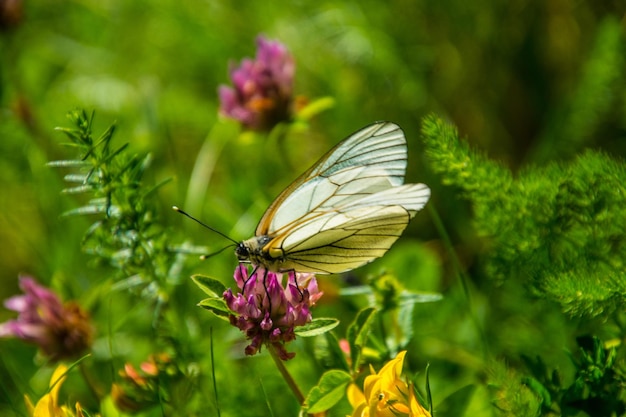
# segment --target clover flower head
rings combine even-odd
[[[295,339],[294,329],[298,326],[302,326],[312,320],[310,309],[323,294],[318,288],[314,275],[294,272],[288,273],[286,286],[283,286],[284,274],[271,272],[257,266],[249,275],[247,266],[239,265],[235,271],[234,276],[239,292],[235,293],[230,289],[226,290],[223,295],[227,305],[232,313],[229,317],[231,324],[243,331],[250,343],[245,350],[246,355],[253,355],[260,351],[263,345],[271,345],[276,351],[281,359],[286,360],[293,358],[295,354],[286,351],[285,344]]]
[[[82,353],[90,347],[92,342],[93,330],[87,314],[76,302],[70,302],[63,304],[57,295],[47,288],[40,285],[31,277],[21,277],[19,285],[25,293],[5,300],[4,306],[19,313],[18,318],[0,324],[0,337],[15,337],[37,345],[47,357],[53,360],[58,360],[68,358],[74,358]]]
[[[236,67],[231,65],[230,76],[233,87],[221,85],[218,90],[220,101],[220,114],[238,121],[247,129],[261,131],[270,131],[276,124],[291,119],[293,95],[293,82],[295,70],[295,64],[293,58],[285,46],[279,42],[267,39],[260,35],[257,39],[258,50],[255,59],[246,58]]]

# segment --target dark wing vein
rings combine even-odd
[[[256,235],[270,235],[294,220],[307,214],[317,206],[310,201],[305,205],[301,204],[293,206],[292,202],[296,200],[309,199],[312,194],[312,188],[317,186],[317,183],[325,178],[342,178],[342,172],[350,171],[355,168],[367,169],[367,177],[370,171],[375,171],[374,176],[381,176],[385,178],[385,182],[391,186],[403,184],[407,161],[406,156],[406,142],[402,130],[395,124],[388,122],[379,122],[366,127],[351,135],[328,152],[315,164],[299,177],[278,196],[266,211],[257,227]],[[321,201],[332,197],[337,190],[331,188],[314,190],[322,195],[318,197]],[[370,192],[368,187],[363,187],[358,194],[371,194],[381,188],[374,188]],[[293,213],[284,217],[285,210]],[[346,182],[339,182],[340,186]]]

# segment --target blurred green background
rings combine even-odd
[[[340,139],[375,120],[392,120],[404,128],[409,145],[408,182],[426,182],[432,189],[431,203],[438,212],[471,279],[473,305],[487,337],[484,341],[476,332],[460,286],[427,210],[418,214],[399,243],[384,258],[352,273],[360,281],[383,270],[393,270],[410,289],[443,292],[443,302],[419,305],[415,312],[415,333],[409,354],[412,370],[422,370],[429,361],[435,402],[466,384],[479,382],[486,371],[485,354],[518,363],[520,354],[541,355],[567,373],[569,360],[562,350],[572,348],[572,335],[585,330],[547,302],[536,302],[516,282],[487,282],[477,265],[483,246],[471,229],[471,209],[424,167],[419,138],[421,118],[432,111],[450,120],[474,147],[516,170],[528,164],[568,158],[584,147],[600,148],[622,158],[626,149],[626,89],[624,73],[624,4],[622,0],[587,2],[564,0],[460,1],[368,1],[268,3],[260,2],[142,0],[4,1],[0,37],[0,262],[2,266],[0,300],[17,293],[17,275],[30,274],[65,297],[87,302],[99,327],[114,323],[119,335],[117,367],[127,360],[137,363],[150,353],[152,306],[140,306],[130,296],[103,307],[92,288],[113,274],[107,265],[93,265],[80,248],[81,237],[94,219],[60,217],[61,213],[79,205],[84,199],[61,195],[65,171],[46,167],[46,161],[75,157],[72,150],[59,145],[65,139],[53,128],[68,125],[65,113],[78,107],[96,111],[96,135],[114,121],[117,125],[116,144],[130,143],[131,152],[154,155],[146,182],[174,178],[157,193],[161,220],[171,230],[172,244],[191,243],[216,250],[229,243],[169,210],[176,204],[237,240],[250,237],[260,216],[278,192]],[[228,65],[255,54],[255,39],[258,33],[285,43],[296,61],[296,94],[313,99],[330,95],[335,106],[312,120],[308,129],[291,133],[285,140],[285,155],[275,140],[236,135],[235,125],[218,119],[217,85],[228,84]],[[179,319],[187,329],[189,357],[197,358],[209,351],[208,327],[217,332],[217,377],[223,415],[265,415],[242,407],[264,403],[263,388],[278,415],[295,414],[297,408],[267,357],[241,358],[243,336],[195,306],[203,296],[189,279],[171,296],[189,307]],[[21,408],[21,393],[40,394],[47,381],[34,360],[35,348],[0,339],[0,349],[9,378],[0,394],[0,412]],[[353,317],[358,304],[333,295],[342,280],[322,277],[327,295],[320,304],[319,314],[341,318],[340,337]],[[218,277],[228,284],[236,260],[227,252],[202,263],[191,261],[190,272]],[[291,367],[306,390],[316,383],[320,373],[307,357],[307,342],[299,341],[293,348],[299,353]],[[189,196],[189,181],[205,139],[210,143],[203,188]],[[586,87],[601,97],[591,118],[577,111],[576,103],[584,102]],[[210,367],[207,357],[200,359],[200,393],[209,396]],[[607,25],[622,32],[616,47],[601,48]],[[487,393],[474,399],[474,411],[488,416],[493,412]],[[570,146],[555,146],[562,137],[572,138]],[[208,136],[218,122],[223,136]],[[0,310],[0,322],[14,315]]]

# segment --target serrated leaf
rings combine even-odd
[[[194,282],[203,292],[212,297],[220,298],[227,289],[225,285],[221,282],[214,278],[199,274],[194,275],[190,277]]]
[[[323,334],[333,329],[339,325],[339,320],[332,318],[317,318],[306,324],[297,328],[298,329],[294,330],[295,334],[302,337],[311,337]]]
[[[197,305],[213,313],[218,317],[228,321],[229,317],[232,313],[222,298],[208,298],[199,302]]]
[[[314,414],[319,413],[329,409],[339,402],[345,396],[346,386],[350,383],[351,379],[350,375],[346,372],[338,370],[331,370],[324,373],[321,377],[317,385],[311,389],[305,401],[308,414]]]
[[[348,327],[347,334],[347,339],[349,343],[353,369],[357,369],[359,365],[362,347],[364,346],[369,334],[369,330],[376,314],[376,309],[373,307],[370,307],[360,310],[352,324]]]

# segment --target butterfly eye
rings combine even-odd
[[[245,246],[244,242],[240,242],[242,243],[238,243],[236,247],[235,252],[236,255],[239,260],[245,260],[249,259],[250,254],[249,249]]]

